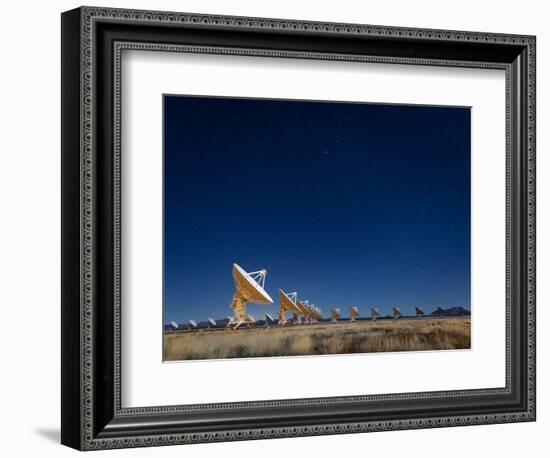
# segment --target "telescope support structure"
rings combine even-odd
[[[282,305],[278,310],[279,318],[278,326],[282,326],[287,324],[289,320],[288,319],[287,315],[286,310]]]
[[[238,329],[241,325],[245,324],[250,325],[246,312],[246,308],[248,301],[237,293],[235,293],[233,297],[232,303],[230,305],[234,312],[234,316],[227,326],[232,328],[234,330]]]

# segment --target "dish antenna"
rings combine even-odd
[[[315,306],[314,305],[314,309],[318,318],[322,318],[322,311],[319,307]]]
[[[175,321],[171,321],[170,324],[171,326],[174,330],[179,328],[179,326]]]
[[[210,329],[214,327],[215,329],[216,325],[216,321],[214,319],[210,318],[208,318],[208,329]]]
[[[322,309],[321,309],[317,307],[316,306],[316,311],[318,316],[318,320],[321,320],[322,318]]]
[[[256,320],[251,314],[247,315],[247,323],[248,327],[254,326],[256,322]]]
[[[297,300],[296,303],[297,309],[299,310],[294,312],[294,318],[293,320],[295,325],[299,325],[303,322],[308,322],[309,318],[309,314],[308,309],[309,303],[308,299],[303,301]]]
[[[286,293],[281,289],[279,289],[279,294],[280,306],[278,311],[280,319],[278,325],[286,325],[289,321],[287,314],[289,312],[300,313],[300,309],[297,303],[297,292]]]
[[[375,321],[380,315],[380,314],[377,308],[375,307],[373,308],[371,308],[371,317],[372,321]]]
[[[271,326],[269,325],[275,324],[275,321],[273,317],[269,313],[265,313],[265,323],[264,327],[268,328]]]
[[[393,318],[396,319],[397,319],[402,316],[401,312],[399,307],[393,307],[392,310],[393,314]]]
[[[229,316],[227,317],[228,323],[227,321],[226,328],[232,327],[231,326],[236,322],[234,317]]]
[[[312,323],[318,323],[318,319],[322,318],[321,309],[320,309],[313,304],[309,304],[307,307],[309,314],[310,312],[309,322]]]
[[[357,306],[350,306],[349,308],[349,312],[350,322],[355,322],[356,318],[358,318],[360,315],[359,310]]]
[[[189,330],[193,330],[193,329],[197,328],[197,323],[193,320],[189,320],[188,327]]]
[[[298,301],[297,303],[300,308],[301,312],[301,319],[300,321],[306,324],[310,323],[311,321],[312,315],[310,311],[310,305],[309,300],[306,300],[302,301]]]
[[[423,311],[422,307],[417,306],[415,307],[416,317],[421,317],[421,315],[424,315],[424,311]]]
[[[271,304],[274,302],[264,288],[267,271],[264,269],[258,271],[246,273],[238,264],[234,263],[232,272],[236,291],[230,305],[234,310],[234,316],[235,322],[232,323],[233,329],[236,329],[246,322],[250,325],[250,320],[246,313],[246,308],[248,303],[254,303],[264,305]]]
[[[335,308],[331,309],[331,320],[334,324],[335,323],[339,320],[337,319],[343,317],[339,308]]]

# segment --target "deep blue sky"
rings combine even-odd
[[[234,290],[231,270],[233,261],[249,271],[267,268],[266,290],[276,302],[271,306],[250,305],[248,311],[259,320],[265,311],[276,314],[279,287],[289,292],[297,290],[301,299],[308,299],[323,309],[325,316],[333,306],[358,305],[363,315],[374,305],[385,315],[396,304],[404,314],[412,313],[414,305],[422,305],[428,313],[437,305],[470,307],[470,109],[466,108],[173,96],[164,96],[165,139],[165,272],[165,322],[224,318],[232,312],[229,306]]]

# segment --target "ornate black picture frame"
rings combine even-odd
[[[62,14],[62,444],[82,450],[392,430],[525,421],[535,421],[535,37],[528,36],[267,19],[82,7]],[[120,298],[120,86],[120,56],[123,49],[334,60],[502,69],[506,71],[506,199],[506,386],[502,388],[456,391],[404,393],[360,396],[136,408],[121,407]]]

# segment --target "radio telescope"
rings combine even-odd
[[[233,263],[233,277],[236,291],[230,305],[234,310],[234,323],[232,323],[233,329],[239,328],[242,324],[247,323],[250,325],[250,320],[246,313],[246,308],[248,303],[254,303],[263,305],[272,304],[273,301],[264,288],[267,271],[265,269],[248,273],[241,268],[238,264]]]
[[[309,313],[309,322],[310,324],[314,323],[318,323],[318,319],[322,318],[321,309],[320,309],[313,304],[308,304],[307,308]]]
[[[375,321],[380,314],[379,313],[378,309],[375,307],[373,308],[371,308],[371,317],[372,321]]]
[[[189,320],[188,327],[189,330],[193,330],[193,329],[197,328],[197,323],[193,320]]]
[[[214,319],[210,318],[208,318],[208,329],[210,329],[214,327],[215,329],[216,325],[216,321]]]
[[[309,306],[309,300],[305,300],[303,301],[297,300],[297,304],[300,309],[300,313],[297,317],[297,320],[298,324],[304,323],[308,323],[310,316],[308,308]]]
[[[313,307],[316,314],[316,318],[319,319],[323,318],[322,317],[322,311],[319,307],[315,306]]]
[[[179,328],[179,326],[175,321],[171,321],[170,323],[171,327],[175,330]]]
[[[356,318],[358,318],[360,314],[359,315],[359,310],[357,306],[350,306],[349,308],[349,312],[350,322],[355,322]]]
[[[303,314],[303,320],[305,324],[310,324],[313,322],[314,318],[313,304],[312,304],[307,300],[300,303]]]
[[[310,318],[310,313],[308,309],[309,305],[309,301],[307,300],[301,301],[297,299],[296,303],[298,310],[297,312],[294,312],[294,318],[293,320],[295,325],[299,325],[303,323],[308,323]]]
[[[226,325],[226,328],[230,328],[234,323],[235,325],[235,317],[228,316],[227,319],[228,321]]]
[[[289,320],[287,316],[287,312],[300,313],[300,309],[297,304],[297,292],[286,293],[280,288],[279,293],[280,306],[278,311],[280,319],[278,324],[283,325],[287,324]]]
[[[416,316],[417,317],[421,317],[421,315],[424,315],[424,311],[423,311],[422,307],[417,306],[416,308],[415,306]]]
[[[335,323],[339,320],[338,319],[342,317],[342,316],[341,312],[339,308],[335,308],[331,309],[331,320],[334,324]]]
[[[275,323],[275,321],[271,314],[267,313],[265,313],[265,323],[264,327],[269,328],[270,326],[271,325]]]
[[[396,319],[397,319],[402,316],[401,313],[400,308],[398,307],[393,307],[392,310],[393,314],[393,318]]]

